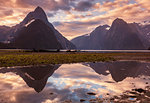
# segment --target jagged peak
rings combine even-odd
[[[116,18],[113,22],[113,24],[127,24],[127,22],[120,18]]]
[[[44,10],[39,6],[38,5],[34,11],[35,12],[44,12]]]
[[[34,19],[40,19],[44,21],[45,23],[49,21],[48,20],[45,12],[40,6],[37,6],[34,11],[30,12],[21,23],[22,24],[24,25],[25,23],[25,25],[32,21]]]

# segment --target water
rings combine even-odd
[[[149,103],[150,99],[150,62],[125,61],[120,61],[116,62],[107,62],[91,63],[73,64],[53,65],[28,67],[0,68],[0,103],[72,103],[80,103],[80,101],[84,103],[89,103],[93,101],[97,101],[105,103],[124,102],[130,103],[133,102],[140,102],[144,101],[144,103]]]
[[[90,52],[103,53],[150,53],[150,50],[71,50],[69,51],[76,52]],[[0,51],[33,51],[33,49],[0,49]],[[59,50],[55,49],[48,49],[44,50],[46,51],[49,52],[47,51],[52,52],[56,52]],[[63,49],[65,50],[60,50],[60,52],[68,52],[68,50],[67,50]]]
[[[150,53],[150,50],[81,50],[81,52],[91,52],[104,53]]]

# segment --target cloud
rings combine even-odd
[[[75,21],[71,22],[55,22],[53,23],[60,32],[70,40],[73,38],[82,34],[88,34],[93,30],[94,30],[95,27],[100,24],[101,21],[97,21],[99,22],[95,21],[83,22],[78,21]]]
[[[53,22],[53,25],[56,26],[61,26],[64,25],[60,22]]]
[[[4,12],[4,14],[5,16],[9,16],[13,14],[14,13],[13,10],[8,10]]]
[[[82,14],[77,15],[76,13],[76,15],[71,13],[69,13],[66,17],[66,19],[72,20],[73,18],[73,20],[77,19],[81,19],[86,18],[92,16],[92,14],[90,13],[82,15]]]
[[[4,17],[13,15],[14,11],[13,13],[13,10],[0,10],[0,17]]]
[[[58,1],[54,0],[41,0],[43,1],[39,0],[16,0],[16,4],[21,7],[26,7],[24,8],[29,7],[33,7],[40,6],[50,11],[64,10],[64,11],[72,9],[71,8],[69,4],[71,2],[68,0],[56,0]]]
[[[93,7],[93,6],[92,2],[86,1],[81,1],[75,6],[75,10],[80,11],[87,11]]]
[[[9,6],[7,7],[12,7],[14,4],[14,0],[0,0],[0,6],[4,7]]]
[[[53,16],[57,13],[47,13],[47,16],[50,17],[55,17]]]

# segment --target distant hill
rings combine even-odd
[[[147,48],[150,43],[147,37],[144,37],[144,34],[141,29],[143,29],[139,26],[140,29],[139,30],[135,24],[129,24],[123,20],[118,18],[116,19],[115,19],[110,27],[107,25],[100,26],[96,28],[93,32],[91,32],[89,36],[84,36],[86,35],[80,36],[71,40],[71,42],[75,44],[78,49],[101,50],[136,50],[147,49]]]

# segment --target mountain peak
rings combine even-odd
[[[114,24],[127,24],[124,20],[120,18],[116,18],[113,23]]]
[[[44,12],[45,13],[43,9],[39,6],[37,6],[37,8],[33,11],[36,12]]]
[[[26,24],[33,20],[34,19],[39,19],[45,22],[46,24],[48,21],[45,11],[39,6],[34,10],[34,11],[29,13],[22,22],[22,24]]]

